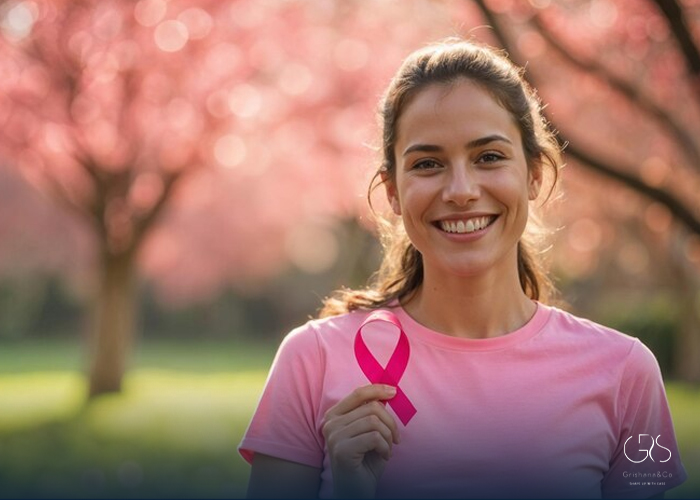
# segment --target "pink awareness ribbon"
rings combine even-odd
[[[391,312],[384,310],[375,310],[366,318],[357,331],[354,344],[354,351],[358,364],[369,381],[374,384],[380,383],[396,387],[396,395],[387,401],[405,427],[417,411],[398,384],[403,375],[408,364],[410,353],[410,346],[406,335],[397,317]],[[382,367],[370,351],[362,337],[362,329],[369,324],[378,321],[389,322],[399,329],[400,335],[396,346],[385,368]]]

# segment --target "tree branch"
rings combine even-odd
[[[177,185],[181,184],[183,178],[189,177],[181,171],[161,175],[163,183],[163,189],[158,199],[151,209],[142,217],[134,220],[134,224],[133,243],[135,247],[139,247],[147,235],[154,227],[154,223],[162,213],[170,199],[174,190]]]
[[[676,0],[654,0],[654,2],[668,22],[672,33],[678,43],[694,82],[694,88],[699,105],[700,103],[700,51],[696,45],[684,14],[683,9]]]
[[[555,37],[553,33],[545,27],[539,15],[534,15],[532,21],[537,30],[556,52],[572,65],[603,80],[611,88],[617,91],[651,116],[675,138],[684,152],[692,167],[700,171],[700,153],[695,136],[688,133],[687,128],[675,120],[672,115],[658,105],[648,96],[643,93],[640,89],[629,82],[613,74],[601,64],[591,60],[586,60],[574,55],[572,51],[564,47],[563,43]]]
[[[683,202],[667,191],[648,185],[638,178],[628,173],[632,168],[616,168],[599,158],[589,154],[564,140],[560,133],[557,139],[561,141],[562,146],[566,143],[566,155],[575,159],[592,170],[624,184],[648,198],[662,204],[672,213],[675,218],[681,222],[690,230],[700,236],[700,218],[694,215]]]
[[[95,226],[95,221],[90,211],[78,202],[74,198],[61,182],[50,174],[44,173],[41,178],[45,181],[46,189],[46,195],[50,197],[57,204],[61,205],[87,222],[91,226]]]
[[[487,23],[492,29],[495,36],[501,46],[508,51],[510,44],[501,28],[500,28],[498,20],[491,10],[486,5],[484,0],[475,0],[475,3],[480,10]],[[510,58],[520,66],[524,67],[524,63],[517,55],[509,54]]]
[[[577,148],[567,141],[559,133],[558,138],[561,145],[567,144],[566,154],[579,161],[581,165],[606,176],[631,188],[649,198],[662,204],[672,213],[674,217],[685,225],[695,234],[700,235],[700,221],[686,205],[672,194],[644,183],[641,179],[628,173],[633,170],[632,168],[624,169],[616,168],[604,161]],[[484,17],[491,26],[496,37],[514,62],[520,66],[524,65],[522,56],[508,39],[497,18],[488,8],[483,0],[474,0]]]

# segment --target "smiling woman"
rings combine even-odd
[[[442,142],[448,138],[440,133],[455,120],[463,127],[477,123],[486,131],[488,122],[482,123],[475,117],[467,122],[459,117],[471,116],[468,109],[452,110],[452,104],[475,107],[480,106],[482,115],[496,111],[495,116],[507,121],[507,132],[498,133],[498,126],[480,136],[475,129],[469,132],[460,146],[471,153],[481,155],[476,164],[498,166],[518,153],[534,183],[528,197],[534,199],[547,177],[549,186],[544,192],[549,196],[554,191],[561,161],[558,143],[542,117],[538,97],[522,77],[522,72],[501,55],[487,50],[472,50],[461,60],[455,55],[469,44],[455,44],[452,51],[442,51],[442,57],[427,58],[434,48],[419,51],[406,61],[387,91],[383,103],[383,161],[375,177],[386,186],[393,209],[397,213],[396,200],[391,200],[402,165],[422,153],[417,170],[426,170],[442,165],[438,159],[425,153],[445,153]],[[423,256],[406,233],[405,220],[399,220],[397,224],[383,223],[385,257],[374,284],[366,290],[345,290],[326,300],[321,316],[338,314],[359,308],[383,307],[396,300],[405,301],[418,290],[423,278]],[[527,297],[547,302],[554,288],[536,256],[539,252],[535,238],[527,232],[520,237],[516,250],[518,278]],[[421,137],[400,149],[399,142],[411,127]],[[431,108],[433,102],[452,114],[452,118]],[[407,114],[417,115],[413,123],[408,119],[398,120]],[[469,86],[476,95],[463,95]],[[530,226],[538,222],[528,215]],[[452,169],[458,174],[467,174],[461,169]]]
[[[391,83],[383,101],[383,161],[375,177],[384,188],[396,221],[384,239],[386,253],[377,277],[365,290],[343,290],[326,300],[321,316],[289,333],[280,347],[260,402],[239,450],[252,465],[249,497],[446,498],[552,498],[651,497],[679,484],[685,479],[658,364],[650,350],[633,338],[546,304],[552,288],[527,239],[531,203],[554,188],[543,189],[548,174],[555,183],[561,158],[556,140],[543,119],[536,94],[523,79],[522,71],[496,50],[465,41],[452,41],[422,49],[408,58]],[[667,451],[663,462],[649,461],[648,436],[660,439]],[[666,474],[669,480],[650,482],[631,481],[629,474]],[[642,444],[624,447],[631,440]]]
[[[395,148],[397,163],[394,175],[384,174],[384,181],[393,212],[400,216],[409,239],[423,259],[423,282],[439,284],[440,293],[424,297],[429,300],[433,297],[443,304],[443,294],[453,296],[464,287],[463,278],[470,277],[470,287],[477,288],[480,280],[492,283],[491,289],[515,303],[522,302],[524,309],[534,305],[518,286],[518,245],[528,220],[528,202],[536,198],[541,187],[542,165],[532,161],[532,169],[528,167],[518,126],[511,116],[481,85],[463,78],[450,84],[437,83],[428,86],[412,99],[404,111],[400,121]],[[463,329],[473,327],[474,331],[452,332],[460,336],[492,336],[479,325],[467,325],[458,320],[453,326]],[[451,325],[436,325],[440,331],[450,331]],[[415,299],[423,295],[422,287],[413,292]],[[408,300],[409,304],[418,304],[421,300]],[[420,316],[421,312],[414,309],[414,315]]]

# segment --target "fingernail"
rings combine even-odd
[[[394,396],[395,395],[397,391],[396,387],[387,385],[383,386],[385,387],[386,392],[392,396]]]

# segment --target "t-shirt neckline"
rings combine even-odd
[[[402,325],[404,332],[408,335],[409,339],[419,341],[423,343],[446,349],[466,351],[483,351],[503,349],[511,347],[533,338],[540,332],[550,316],[551,308],[535,301],[537,307],[533,316],[521,327],[513,331],[498,337],[479,339],[456,337],[432,330],[418,322],[406,312],[402,306],[397,304],[394,310]]]

